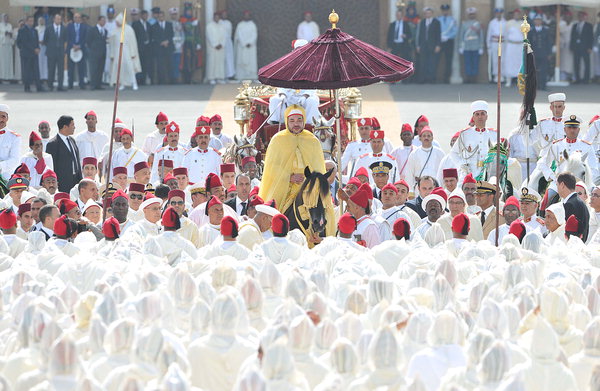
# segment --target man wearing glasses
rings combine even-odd
[[[128,215],[130,220],[136,222],[140,221],[143,217],[143,215],[140,211],[140,207],[143,201],[144,197],[144,193],[145,189],[143,184],[133,182],[130,183],[128,188],[129,204],[129,211]]]
[[[167,205],[173,208],[177,213],[179,215],[181,227],[176,231],[184,238],[193,243],[196,248],[200,248],[200,240],[198,226],[186,216],[185,192],[178,189],[169,191]],[[192,193],[192,198],[194,198],[194,193]]]

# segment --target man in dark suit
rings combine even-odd
[[[44,36],[44,43],[46,46],[46,53],[48,65],[48,84],[49,90],[53,90],[53,84],[56,76],[58,82],[58,91],[64,91],[63,85],[64,75],[64,62],[65,46],[67,39],[67,34],[66,29],[62,23],[62,18],[60,14],[56,14],[54,17],[53,23],[47,26]]]
[[[579,233],[582,234],[582,241],[586,242],[588,237],[590,216],[588,208],[584,202],[579,198],[576,189],[576,179],[573,174],[566,172],[558,175],[557,180],[557,185],[558,193],[562,200],[565,212],[565,221],[572,215],[575,215],[579,222]]]
[[[31,83],[35,84],[38,92],[45,91],[41,85],[39,75],[39,66],[38,62],[39,46],[37,30],[33,27],[34,23],[34,20],[32,16],[28,16],[26,19],[25,25],[20,29],[17,36],[16,43],[19,49],[21,58],[22,78],[25,92],[31,92]]]
[[[141,19],[134,8],[132,11],[132,17],[134,21],[132,27],[136,35],[138,49],[142,70],[143,71],[136,74],[138,85],[145,85],[147,76],[149,76],[152,80],[153,76],[151,73],[152,65],[152,48],[150,38],[150,30],[151,26],[148,22],[148,11],[144,10],[141,11]]]
[[[534,18],[534,26],[530,31],[528,35],[528,39],[531,44],[535,61],[537,73],[537,81],[538,89],[545,90],[548,77],[548,65],[550,61],[552,43],[548,28],[543,25],[543,20],[541,14],[537,14]]]
[[[75,129],[74,119],[70,116],[63,115],[57,120],[58,130],[58,134],[49,141],[46,147],[46,152],[53,156],[54,170],[57,175],[59,184],[58,191],[69,193],[72,188],[79,183],[82,178],[82,173],[80,161],[79,151],[75,141],[72,136]]]
[[[572,50],[574,57],[574,71],[575,83],[589,83],[590,77],[590,54],[592,53],[594,42],[593,27],[591,23],[587,22],[587,13],[581,10],[578,14],[579,21],[573,24],[571,34],[570,49]],[[582,59],[584,64],[584,74],[582,79],[580,76],[580,68]]]
[[[174,50],[173,39],[173,35],[174,35],[172,23],[168,21],[165,21],[165,16],[162,10],[158,15],[158,21],[151,27],[151,39],[157,66],[157,76],[158,84],[167,84],[171,82],[171,72],[172,54]]]
[[[435,179],[429,176],[424,176],[419,178],[417,182],[417,187],[419,194],[416,198],[405,202],[406,206],[412,209],[422,218],[427,217],[427,214],[423,208],[422,202],[425,197],[430,194],[437,185]]]
[[[396,13],[396,20],[389,25],[387,35],[387,45],[390,49],[392,54],[396,55],[410,61],[412,61],[410,42],[412,38],[410,27],[408,22],[403,22],[403,11],[399,8]]]
[[[106,50],[107,30],[105,29],[106,19],[104,16],[99,16],[96,26],[89,28],[89,29],[86,35],[86,44],[88,51],[88,58],[90,74],[90,85],[92,89],[97,90],[104,89],[101,85],[103,72],[106,58]]]
[[[79,80],[79,86],[81,89],[85,89],[85,82],[87,54],[86,41],[86,37],[88,32],[89,26],[81,21],[81,14],[75,13],[73,17],[73,22],[67,26],[67,51],[66,51],[68,58],[68,81],[69,89],[73,89],[75,69],[77,72]],[[82,51],[82,57],[80,61],[74,62],[69,55],[72,49],[76,51]]]
[[[419,83],[435,83],[437,69],[441,47],[441,26],[439,20],[433,17],[433,9],[427,6],[424,10],[424,18],[420,21],[417,29],[416,50],[418,59],[417,63],[420,70],[418,76]]]
[[[250,177],[246,174],[241,173],[236,178],[236,186],[237,196],[225,202],[225,204],[229,206],[240,216],[246,216],[247,212],[249,199],[248,199],[251,188],[251,181]]]

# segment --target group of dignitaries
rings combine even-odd
[[[99,240],[112,231],[103,226],[110,223],[118,234],[158,235],[161,231],[161,216],[172,216],[180,235],[199,249],[219,238],[221,221],[229,215],[241,232],[239,240],[249,249],[272,235],[271,221],[276,213],[285,213],[304,179],[303,166],[318,167],[323,158],[318,144],[297,164],[289,161],[289,150],[296,144],[295,138],[284,144],[284,131],[273,139],[274,146],[268,150],[262,189],[255,156],[244,157],[240,167],[223,161],[221,152],[233,142],[223,131],[223,123],[220,115],[197,117],[194,132],[187,141],[182,139],[180,125],[161,112],[155,118],[155,130],[136,146],[134,133],[117,119],[113,132],[113,154],[109,160],[109,135],[96,128],[97,114],[92,111],[85,114],[86,129],[74,136],[76,119],[65,115],[57,119],[57,135],[50,137],[50,124],[43,120],[29,136],[29,152],[20,156],[21,136],[8,128],[9,106],[1,105],[0,113],[0,173],[9,190],[3,202],[4,213],[13,215],[5,233],[16,229],[15,243],[26,239],[28,232],[39,230],[49,239],[56,235],[57,220],[62,216],[77,224],[73,234],[80,230],[93,231]],[[512,232],[521,238],[535,229],[550,241],[565,240],[574,233],[585,242],[600,241],[600,234],[594,236],[600,221],[600,190],[593,185],[599,179],[597,154],[600,120],[594,117],[586,134],[580,135],[581,120],[575,114],[563,119],[566,97],[563,93],[549,94],[551,117],[543,119],[528,135],[516,128],[508,140],[508,151],[500,149],[513,189],[509,195],[506,188],[496,186],[496,179],[485,175],[486,165],[496,164],[489,149],[496,141],[496,130],[486,127],[488,104],[484,101],[473,101],[471,123],[452,137],[450,154],[443,153],[426,116],[419,116],[413,129],[408,123],[401,127],[402,146],[393,148],[375,117],[358,120],[360,140],[349,142],[340,163],[344,183],[338,184],[338,165],[332,161],[325,162],[324,169],[333,171],[328,178],[332,201],[330,223],[338,222],[337,233],[370,248],[390,239],[426,237],[433,226],[440,227],[445,239],[489,240],[494,243]],[[292,105],[286,111],[286,127],[301,131],[306,143],[318,142],[309,132],[303,131],[306,114],[302,106]],[[563,201],[551,206],[526,179],[535,172],[549,183]],[[586,183],[561,168],[575,155],[589,172]],[[281,187],[281,177],[290,170],[290,187]],[[496,234],[496,200],[500,198],[499,228]],[[319,243],[323,238],[308,238],[311,246]],[[110,159],[111,163],[108,185],[105,180]],[[163,213],[170,206],[177,215]]]

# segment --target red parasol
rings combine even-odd
[[[381,82],[395,82],[405,79],[414,73],[413,63],[403,59],[358,39],[336,28],[334,23],[333,27],[317,38],[308,43],[260,69],[258,80],[264,84],[279,87],[301,89],[333,89],[364,86]]]

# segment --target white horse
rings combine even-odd
[[[333,158],[334,154],[334,150],[336,142],[336,135],[334,131],[333,126],[335,122],[335,117],[333,117],[329,120],[327,120],[322,116],[319,118],[313,118],[313,125],[314,123],[313,133],[319,140],[321,144],[325,160],[336,160]]]
[[[257,132],[249,137],[245,135],[234,135],[232,144],[227,148],[223,154],[223,161],[229,163],[235,163],[239,171],[242,172],[242,168],[241,163],[243,158],[248,157],[256,157],[258,154],[258,150],[255,143],[256,142]],[[259,175],[262,171],[262,164],[258,167],[259,171]]]

